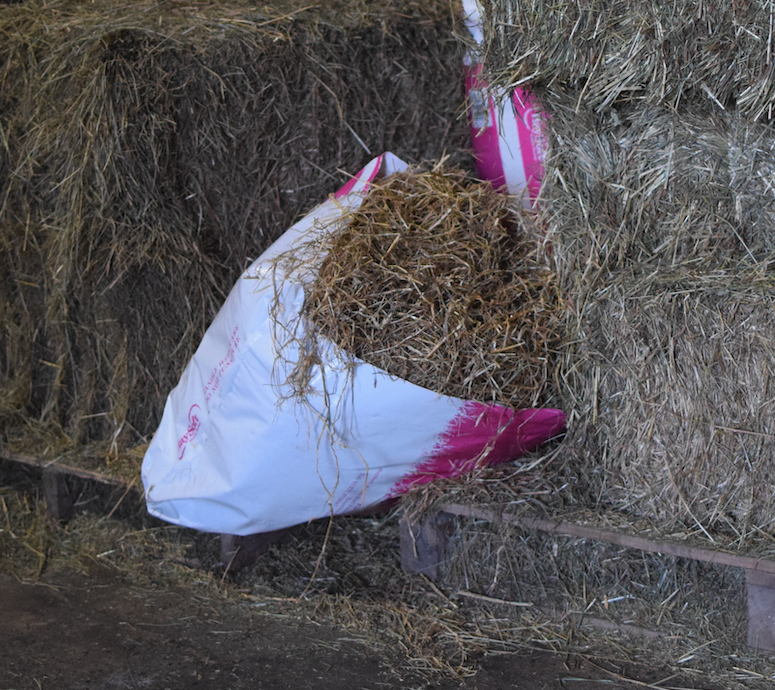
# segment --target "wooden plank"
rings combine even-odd
[[[0,456],[1,459],[18,463],[44,471],[52,469],[86,480],[99,482],[117,487],[124,487],[128,486],[128,482],[110,477],[91,471],[54,461],[43,460],[30,456],[7,452],[3,452]]]
[[[775,576],[757,571],[747,570],[748,600],[748,620],[747,641],[749,646],[762,651],[775,651]]]
[[[67,481],[68,477],[65,472],[49,468],[43,470],[42,477],[47,513],[52,520],[63,523],[68,522],[73,516],[75,512],[74,500]]]
[[[438,580],[440,574],[439,568],[445,558],[448,541],[454,528],[454,522],[452,516],[441,512],[431,514],[419,521],[410,520],[404,513],[399,517],[400,543],[400,553],[402,569],[407,572],[422,574],[432,580]]]
[[[484,508],[454,504],[441,505],[440,510],[459,516],[476,518],[494,522],[503,521],[541,531],[580,538],[591,539],[620,546],[716,564],[743,568],[749,571],[761,572],[775,575],[775,561],[706,548],[690,546],[676,542],[646,538],[612,530],[601,529],[584,525],[533,516],[505,516]]]
[[[527,528],[561,535],[593,540],[639,550],[675,556],[720,565],[743,568],[746,572],[748,617],[747,640],[748,645],[758,650],[769,652],[775,651],[775,562],[769,560],[657,539],[652,539],[615,531],[533,516],[505,516],[484,508],[454,504],[446,504],[440,509],[452,515],[475,518],[493,522],[499,521],[521,525]]]
[[[49,516],[58,522],[68,522],[74,515],[76,510],[86,510],[111,517],[115,516],[139,524],[157,520],[146,513],[141,489],[136,486],[136,481],[129,482],[68,465],[3,451],[0,455],[0,471],[7,477],[26,476],[35,483],[41,482]]]

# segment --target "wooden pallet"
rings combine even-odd
[[[506,521],[530,529],[571,537],[595,540],[614,545],[743,569],[746,576],[748,621],[747,643],[750,647],[764,651],[775,652],[775,561],[638,536],[624,532],[532,516],[501,516],[487,509],[448,503],[419,522],[412,521],[403,516],[399,519],[401,562],[405,571],[423,574],[433,580],[439,580],[440,566],[447,556],[448,543],[456,528],[456,517],[474,518],[491,522]],[[53,520],[68,522],[80,506],[89,505],[92,510],[126,519],[148,519],[139,488],[132,483],[108,477],[92,471],[17,454],[3,453],[0,457],[0,469],[26,471],[42,482],[48,513]],[[282,541],[293,529],[240,537],[226,534],[221,535],[221,561],[232,571],[248,566],[271,545]]]
[[[685,558],[715,564],[743,568],[746,576],[748,616],[747,643],[752,648],[763,651],[775,651],[775,561],[687,545],[682,543],[647,538],[618,531],[533,516],[501,516],[487,509],[455,504],[448,504],[416,523],[404,517],[400,518],[401,557],[402,567],[409,572],[421,573],[433,580],[438,580],[441,564],[447,556],[448,541],[454,533],[457,517],[475,518],[495,523],[500,521],[520,525],[528,529],[584,539],[589,539],[633,549]]]
[[[133,518],[144,513],[144,507],[141,493],[135,483],[105,476],[100,473],[61,463],[41,460],[34,457],[12,453],[4,452],[0,455],[0,468],[7,477],[26,475],[34,482],[41,481],[46,504],[47,514],[51,519],[63,523],[70,521],[80,507],[86,507],[102,514],[124,518]]]

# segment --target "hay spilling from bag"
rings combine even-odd
[[[18,446],[33,427],[81,442],[100,441],[115,449],[147,439],[158,423],[165,400],[240,271],[299,216],[348,179],[340,170],[356,170],[374,154],[390,149],[408,159],[435,158],[464,147],[468,133],[457,112],[463,99],[459,73],[462,50],[453,35],[453,18],[446,3],[335,3],[322,7],[292,1],[259,10],[247,3],[182,5],[139,1],[117,13],[113,4],[59,1],[19,3],[0,8],[0,400],[0,442]]]
[[[437,167],[430,171],[395,174],[372,188],[361,207],[348,215],[344,228],[330,237],[324,248],[326,256],[306,298],[305,310],[320,333],[353,355],[396,376],[442,394],[487,402],[491,401],[518,408],[546,404],[553,396],[552,369],[561,326],[560,304],[551,273],[535,254],[542,236],[530,214],[516,210],[514,200],[494,192],[489,183],[472,183],[461,170]]]
[[[561,0],[553,3],[530,0],[484,0],[485,17],[484,24],[486,65],[496,83],[507,87],[527,82],[575,91],[581,101],[600,111],[620,100],[675,107],[705,102],[720,112],[733,106],[752,120],[771,119],[775,102],[775,23],[775,10],[769,2],[697,2],[693,0],[679,0],[667,3],[656,0]]]

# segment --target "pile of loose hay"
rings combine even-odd
[[[657,0],[560,0],[552,3],[533,0],[483,0],[486,18],[484,24],[486,60],[496,82],[506,87],[527,82],[575,91],[578,98],[600,111],[617,101],[626,100],[677,107],[704,101],[720,111],[733,106],[752,120],[770,119],[775,104],[774,35],[775,9],[766,1],[741,2],[678,0],[668,3]]]
[[[324,241],[325,258],[307,296],[305,310],[319,332],[355,356],[406,380],[443,394],[487,402],[492,401],[517,408],[545,404],[554,397],[552,374],[562,323],[560,304],[549,269],[535,254],[543,236],[531,215],[515,209],[513,200],[494,191],[489,183],[473,183],[462,170],[436,166],[432,171],[400,173],[374,186],[360,208],[349,214],[344,228]]]
[[[225,615],[235,607],[272,616],[338,625],[375,645],[402,648],[412,671],[420,671],[429,683],[439,682],[439,672],[451,677],[474,674],[480,656],[546,648],[560,654],[580,654],[609,669],[614,679],[642,684],[644,670],[659,667],[692,683],[674,680],[659,687],[713,687],[738,690],[769,687],[774,671],[772,661],[743,648],[744,606],[739,571],[687,564],[656,555],[639,556],[615,547],[534,534],[513,527],[499,531],[480,521],[463,520],[453,542],[455,557],[445,564],[445,583],[437,586],[423,577],[402,573],[398,561],[398,526],[394,516],[382,520],[343,518],[312,523],[281,547],[275,547],[253,567],[231,577],[218,562],[218,537],[170,525],[135,524],[87,513],[85,505],[67,527],[45,520],[45,507],[30,487],[0,487],[0,571],[26,581],[55,582],[57,574],[88,571],[97,564],[113,573],[132,591],[179,590]],[[664,638],[638,638],[636,629],[644,627],[664,634]],[[491,474],[509,470],[502,466]]]
[[[334,2],[318,6],[292,1],[260,10],[246,3],[134,3],[117,14],[111,3],[29,2],[0,7],[0,441],[11,446],[45,431],[80,442],[99,441],[116,449],[143,441],[157,426],[165,399],[240,271],[298,217],[348,178],[341,170],[356,170],[371,156],[388,149],[412,161],[436,157],[465,147],[467,129],[458,112],[462,102],[461,47],[453,35],[454,18],[446,2]]]

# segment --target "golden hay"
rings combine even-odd
[[[759,529],[772,531],[775,518],[772,431],[766,411],[772,397],[768,378],[775,354],[770,323],[775,292],[768,276],[775,251],[775,137],[771,127],[750,124],[731,114],[686,113],[631,104],[597,114],[584,107],[576,110],[574,94],[544,94],[552,148],[541,193],[541,219],[568,312],[560,369],[562,406],[570,414],[565,459],[579,486],[577,499],[588,505],[603,506],[658,520],[667,530],[682,525],[711,534],[738,535],[740,547]]]
[[[774,431],[768,410],[774,397],[769,374],[775,365],[775,333],[770,325],[775,288],[769,276],[775,252],[775,133],[769,125],[753,124],[732,113],[680,112],[667,108],[622,104],[598,114],[579,104],[578,94],[536,90],[546,108],[550,146],[537,223],[546,229],[544,252],[553,267],[567,318],[558,362],[559,404],[569,414],[568,433],[559,455],[565,467],[547,466],[555,490],[564,487],[544,508],[551,512],[577,508],[616,510],[633,522],[646,517],[666,531],[695,533],[735,548],[751,548],[760,529],[775,534],[775,474],[772,465]],[[471,486],[469,500],[510,501],[508,496],[483,497]]]
[[[165,399],[240,271],[299,216],[347,179],[344,170],[356,170],[373,155],[389,149],[410,160],[439,157],[445,149],[460,151],[467,142],[466,125],[457,115],[463,100],[460,72],[462,49],[453,35],[454,18],[447,3],[385,2],[276,3],[262,11],[246,3],[134,3],[117,13],[112,3],[59,0],[0,6],[0,402],[0,441],[14,446],[35,426],[81,442],[98,441],[114,448],[146,440],[158,423]]]
[[[547,266],[535,257],[542,236],[531,215],[516,208],[514,200],[495,192],[488,183],[471,183],[461,170],[437,167],[430,171],[397,174],[374,186],[361,207],[349,215],[345,228],[332,235],[324,248],[326,255],[304,308],[321,333],[353,355],[413,383],[446,395],[519,407],[546,404],[553,396],[552,369],[561,326],[560,303]]]
[[[775,12],[770,2],[756,0],[745,2],[717,2],[638,0],[560,0],[546,3],[540,0],[483,0],[486,65],[495,82],[505,86],[528,82],[575,91],[579,100],[601,111],[619,100],[689,108],[705,102],[719,112],[733,107],[752,120],[771,119],[775,97],[775,48],[773,32]]]
[[[668,529],[684,525],[700,531],[744,535],[739,547],[757,529],[771,530],[775,514],[771,435],[766,409],[771,398],[768,380],[775,353],[769,321],[775,295],[768,275],[775,250],[775,136],[771,127],[750,124],[732,114],[685,113],[663,108],[624,105],[596,114],[585,107],[577,108],[575,95],[541,92],[550,114],[547,124],[552,145],[541,195],[541,215],[562,295],[569,309],[560,368],[562,406],[569,414],[565,459],[579,484],[577,500],[659,520]]]

